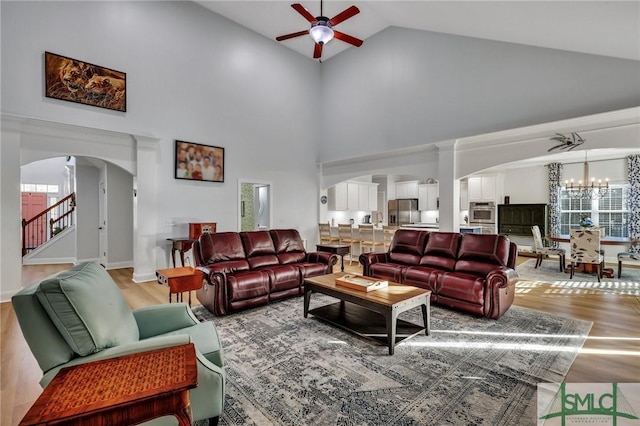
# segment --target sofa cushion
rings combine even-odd
[[[426,266],[409,266],[404,271],[402,282],[402,284],[409,285],[425,289],[430,290],[435,294],[439,293],[438,278],[445,272],[442,270],[437,268]]]
[[[297,230],[293,229],[269,230],[273,240],[278,259],[281,264],[289,264],[303,262],[306,258],[306,253],[303,242]]]
[[[369,266],[369,276],[375,278],[386,279],[398,283],[402,283],[402,278],[407,267],[408,266],[395,263],[383,263],[375,263]]]
[[[453,271],[455,265],[461,234],[449,232],[432,232],[429,235],[424,254],[420,260],[420,266],[428,266],[441,269],[447,271]]]
[[[455,267],[455,271],[464,272],[479,276],[486,276],[490,271],[495,270],[497,266],[506,266],[508,260],[510,248],[510,241],[506,236],[493,234],[476,234],[468,233],[463,234],[457,261]]]
[[[413,230],[399,230],[395,233],[389,249],[389,258],[391,262],[401,264],[418,265],[421,257],[422,257],[427,239],[428,239],[429,233]]]
[[[206,265],[211,263],[238,260],[246,260],[245,254],[239,233],[235,232],[223,232],[221,233],[204,233],[199,238],[200,260]]]
[[[299,288],[302,281],[300,269],[297,265],[279,265],[275,266],[267,267],[261,270],[267,271],[269,275],[270,288],[270,292],[276,292],[295,288]]]
[[[269,291],[269,276],[267,271],[244,271],[233,274],[227,275],[227,292],[229,301],[232,302],[240,300],[245,300],[267,295]]]
[[[476,274],[471,274],[456,272],[445,272],[439,277],[438,296],[462,301],[474,304],[482,305],[484,301],[485,278],[477,276]]]
[[[241,232],[240,234],[247,260],[251,269],[255,269],[271,265],[277,265],[280,263],[275,253],[275,248],[270,233],[267,231],[253,231],[251,232]]]
[[[85,356],[103,349],[137,341],[139,340],[139,333],[136,321],[121,291],[103,267],[93,261],[76,266],[55,276],[43,280],[36,291],[36,296],[62,336],[75,353],[81,356]]]

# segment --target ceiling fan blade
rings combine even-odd
[[[320,58],[322,54],[322,45],[318,43],[315,43],[314,52],[313,58],[316,59]]]
[[[297,3],[291,5],[292,9],[293,8],[307,20],[311,23],[312,23],[316,22],[316,18],[307,11],[301,4]]]
[[[334,30],[334,36],[335,38],[343,41],[353,45],[359,47],[363,44],[363,41],[359,39],[344,33]]]
[[[355,6],[351,6],[329,20],[330,25],[334,26],[342,22],[347,19],[348,19],[357,14],[361,11]]]
[[[277,41],[281,41],[289,39],[300,36],[305,35],[309,33],[309,30],[303,30],[305,31],[301,31],[294,33],[292,33],[276,37],[276,39]]]

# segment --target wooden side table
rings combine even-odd
[[[344,255],[351,253],[350,252],[350,244],[316,244],[317,251],[322,251],[336,254],[341,256],[341,271],[344,272]]]
[[[172,303],[172,294],[176,294],[176,302],[183,302],[183,292],[189,292],[189,297],[188,302],[191,307],[191,291],[201,289],[204,277],[204,273],[191,267],[180,267],[176,268],[160,269],[156,271],[157,280],[159,284],[164,284],[169,286],[169,302]]]
[[[71,425],[95,425],[136,424],[162,416],[175,415],[180,425],[191,425],[192,419],[188,389],[197,387],[197,365],[194,344],[189,344],[160,349],[62,368],[43,392],[22,420],[20,425],[60,424]]]

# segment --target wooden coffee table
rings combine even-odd
[[[197,387],[197,364],[194,344],[189,344],[170,347],[87,363],[61,369],[46,388],[22,420],[20,425],[60,424],[69,425],[115,425],[136,424],[162,416],[175,415],[180,425],[191,425],[192,421],[189,389]]]
[[[393,356],[395,345],[401,341],[414,336],[424,331],[426,335],[430,335],[430,299],[431,291],[390,282],[388,287],[368,292],[343,287],[335,285],[335,279],[344,276],[343,272],[304,279],[304,317],[307,318],[308,313],[339,327],[355,333],[361,336],[381,342],[389,347],[389,354]],[[313,292],[325,294],[340,299],[337,303],[309,310],[310,297]],[[417,306],[421,306],[424,326],[397,319],[399,314]]]

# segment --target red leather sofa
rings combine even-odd
[[[306,252],[301,237],[296,229],[276,229],[265,231],[239,232],[229,232],[202,234],[193,245],[196,268],[204,272],[206,277],[206,283],[196,293],[198,300],[213,313],[219,316],[266,304],[272,301],[303,294],[303,278],[331,273],[338,259],[337,255],[325,252]]]
[[[359,258],[365,276],[379,278],[431,290],[431,302],[476,315],[496,319],[503,315],[513,303],[515,286],[518,276],[515,270],[515,264],[517,256],[517,246],[504,235],[421,231],[400,229],[396,232],[387,253],[362,253]]]

